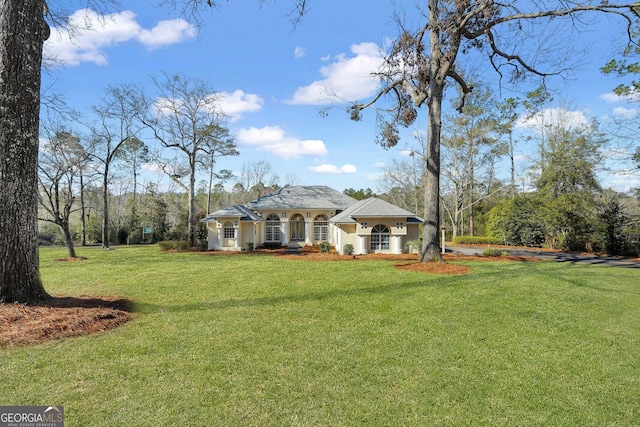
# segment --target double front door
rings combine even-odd
[[[304,219],[301,214],[297,214],[290,218],[289,222],[290,226],[290,241],[305,241],[305,223]]]

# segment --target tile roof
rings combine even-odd
[[[245,205],[250,210],[261,210],[300,209],[329,209],[336,210],[344,209],[357,202],[353,198],[335,190],[327,186],[286,186],[273,193],[268,194]]]
[[[356,202],[342,212],[331,218],[331,222],[344,224],[349,223],[357,223],[357,218],[380,217],[392,217],[405,218],[409,222],[423,222],[421,219],[411,212],[380,199],[373,197]]]

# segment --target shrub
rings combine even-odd
[[[117,240],[118,244],[123,245],[128,243],[129,233],[126,229],[122,228],[120,228],[117,233]]]
[[[457,245],[462,244],[487,244],[498,245],[503,243],[499,238],[487,236],[458,236],[453,239],[453,244]]]
[[[412,253],[416,254],[420,252],[422,245],[422,239],[417,239],[406,242],[404,252],[407,253]]]
[[[266,242],[261,245],[261,248],[266,249],[278,249],[282,247],[282,244],[279,242]]]
[[[343,247],[343,254],[346,255],[352,255],[354,252],[354,246],[351,244],[345,244]]]
[[[484,250],[483,255],[483,256],[488,257],[502,257],[507,256],[507,253],[496,248],[488,248]]]
[[[190,250],[190,244],[188,241],[184,241],[162,241],[158,243],[160,250],[167,251],[171,250],[184,251]]]
[[[244,247],[245,251],[249,252],[253,251],[254,247],[254,244],[251,242],[246,242],[244,245]]]
[[[331,245],[328,241],[324,241],[319,243],[319,248],[321,253],[329,253],[330,251]]]

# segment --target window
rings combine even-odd
[[[317,242],[328,241],[328,219],[326,215],[317,215],[314,220],[314,240]]]
[[[232,223],[228,222],[224,224],[223,233],[223,235],[225,239],[231,239],[235,238],[235,229]]]
[[[267,242],[280,242],[281,239],[280,234],[280,218],[275,214],[270,214],[266,220],[266,235],[265,237]]]
[[[380,224],[373,227],[371,234],[371,240],[370,249],[372,252],[390,250],[390,234],[389,229],[385,226]]]

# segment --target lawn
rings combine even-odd
[[[544,262],[466,261],[471,273],[461,276],[427,274],[395,269],[392,261],[364,261],[315,262],[264,255],[216,255],[192,253],[160,253],[156,247],[120,247],[116,250],[80,249],[78,254],[89,258],[81,262],[56,262],[53,258],[65,256],[63,249],[41,249],[41,276],[49,293],[65,295],[121,295],[136,302],[135,320],[107,333],[0,351],[0,405],[64,405],[67,426],[367,426],[486,425],[623,426],[640,424],[640,283],[637,269],[569,265]]]

